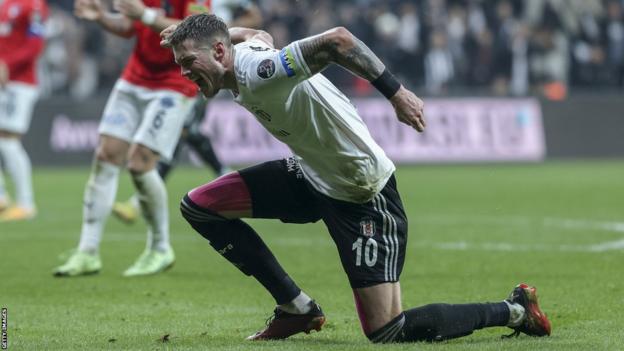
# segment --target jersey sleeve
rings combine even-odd
[[[242,45],[241,50],[236,53],[242,55],[240,63],[245,76],[245,85],[252,91],[257,91],[265,89],[277,90],[289,93],[296,85],[310,77],[310,71],[302,55],[298,42],[294,42],[285,47],[280,50],[271,48],[267,44],[260,41],[249,41],[238,45]]]

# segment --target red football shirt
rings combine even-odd
[[[43,51],[44,42],[43,38],[44,30],[43,20],[47,17],[48,13],[47,3],[43,0],[0,0],[0,60],[7,64],[9,71],[9,80],[36,85],[36,62],[39,55]]]
[[[122,74],[122,78],[134,84],[152,89],[170,89],[191,97],[197,95],[197,88],[195,84],[181,75],[180,67],[174,61],[172,50],[160,47],[160,35],[139,21],[134,21],[135,34],[137,38],[135,47]],[[144,4],[149,7],[162,9],[167,17],[181,19],[192,13],[196,12],[197,6],[206,1],[198,0],[143,0]]]

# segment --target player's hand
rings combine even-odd
[[[103,16],[104,10],[100,0],[76,0],[74,4],[74,13],[77,17],[88,20],[93,21],[97,21]]]
[[[8,66],[4,61],[0,60],[0,89],[4,89],[8,83],[9,79],[9,73]]]
[[[177,26],[178,25],[171,25],[162,31],[161,30],[160,37],[161,37],[160,46],[164,48],[171,48],[171,46],[169,42],[169,36],[176,30]]]
[[[132,19],[136,20],[140,19],[142,15],[146,8],[145,4],[140,0],[113,0],[113,8],[117,11],[123,14]]]
[[[390,100],[390,101],[394,108],[397,116],[400,121],[414,128],[419,132],[424,131],[426,124],[424,118],[424,102],[410,91],[401,86],[397,92]]]

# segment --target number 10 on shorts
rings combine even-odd
[[[374,266],[377,260],[378,254],[378,245],[376,241],[372,238],[367,238],[366,242],[363,246],[363,238],[359,237],[352,245],[352,250],[356,251],[356,259],[355,266],[361,266],[362,262],[362,252],[364,255],[364,261],[366,265],[370,267]],[[362,249],[364,245],[364,251]]]

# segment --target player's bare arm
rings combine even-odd
[[[356,75],[373,83],[391,102],[400,121],[413,127],[418,131],[422,132],[425,127],[423,108],[424,104],[421,99],[398,83],[391,74],[387,71],[385,66],[377,56],[364,43],[343,27],[337,27],[323,33],[304,39],[299,42],[302,54],[312,74],[320,72],[332,63],[337,64],[347,69]]]
[[[267,44],[273,48],[274,46],[274,42],[272,36],[268,33],[262,30],[258,30],[249,28],[239,27],[230,27],[229,32],[231,41],[234,45],[245,41],[252,40],[259,40]]]
[[[105,9],[100,0],[76,0],[74,4],[74,12],[77,17],[87,20],[97,22],[106,30],[119,36],[127,38],[133,36],[133,31],[132,20],[123,14],[113,13]]]
[[[148,7],[140,0],[114,0],[113,5],[114,9],[124,15],[133,20],[141,21],[142,22],[156,32],[160,32],[172,25],[179,23],[179,19],[170,18],[165,15],[163,10],[159,8],[152,8]]]

